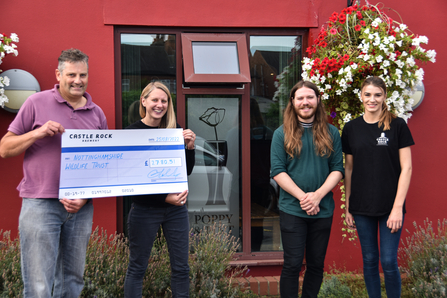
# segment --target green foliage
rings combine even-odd
[[[2,235],[0,242],[0,297],[22,297],[21,293],[23,289],[22,279],[21,278],[20,255],[20,246],[18,238],[11,240],[10,235],[10,231],[3,232],[3,230],[0,230],[0,235]]]
[[[318,295],[319,298],[348,298],[353,297],[350,288],[346,285],[341,283],[337,276],[333,275],[332,275],[330,279],[326,279],[323,283],[320,289],[320,291]]]
[[[191,251],[190,255],[191,277],[190,297],[211,297],[215,298],[220,297],[250,297],[250,292],[244,292],[238,287],[233,287],[231,283],[235,278],[242,276],[247,269],[239,267],[233,268],[229,265],[239,245],[235,238],[228,233],[222,224],[214,224],[213,226],[205,227],[198,234],[191,234],[190,243]]]
[[[233,280],[244,275],[247,268],[238,267],[234,268],[229,265],[239,245],[237,241],[225,230],[224,225],[216,225],[209,227],[205,227],[196,234],[190,234],[190,255],[189,259],[190,271],[190,297],[229,297],[255,297],[250,290],[244,290],[243,285],[232,284]],[[104,297],[111,298],[124,296],[124,282],[128,264],[129,249],[127,239],[121,234],[108,235],[105,231],[96,228],[92,233],[87,251],[84,279],[85,286],[81,294],[82,298],[95,297]],[[154,244],[146,273],[143,282],[143,297],[171,297],[170,264],[167,244],[163,234],[159,233]],[[10,240],[10,232],[4,232],[0,244],[0,298],[7,297],[20,297],[23,290],[20,269],[20,247],[18,239]]]
[[[86,257],[86,263],[84,275],[84,280],[85,286],[81,295],[83,297],[122,297],[124,293],[124,281],[127,268],[129,251],[126,238],[121,235],[115,234],[108,236],[105,231],[99,232],[98,226],[91,235]]]
[[[411,289],[413,293],[416,297],[447,297],[447,219],[438,220],[437,231],[434,230],[432,222],[426,219],[423,226],[418,226],[414,221],[415,232],[410,236],[406,238],[405,243],[402,239],[404,246],[401,250],[402,254],[400,257],[404,263],[402,269],[407,275],[413,285]]]

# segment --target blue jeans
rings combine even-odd
[[[188,212],[186,206],[174,206],[166,208],[152,208],[133,203],[128,217],[129,241],[130,252],[129,263],[124,286],[124,297],[129,298],[141,298],[142,294],[143,280],[148,264],[152,247],[156,236],[161,224],[167,242],[171,266],[171,289],[173,298],[185,297],[189,297],[189,267],[188,263],[189,249],[189,223]]]
[[[355,222],[362,250],[364,279],[369,297],[374,298],[381,297],[381,288],[379,270],[379,258],[381,263],[385,280],[386,293],[388,298],[399,298],[401,295],[401,276],[398,267],[397,256],[401,233],[402,229],[395,233],[391,233],[391,230],[386,226],[389,214],[378,217],[358,215],[353,215]],[[379,248],[378,233],[380,230],[380,258],[379,255]]]
[[[58,199],[31,199],[23,198],[19,221],[21,256],[21,268],[24,287],[23,298],[35,297],[44,298],[50,297],[53,289],[53,297],[79,297],[84,285],[83,277],[87,247],[92,229],[93,206],[90,202],[85,205],[75,214],[68,213]]]
[[[280,211],[280,224],[284,255],[284,262],[280,280],[280,293],[282,298],[294,298],[298,297],[299,278],[305,252],[306,252],[306,270],[303,283],[302,297],[310,298],[317,298],[323,278],[324,267],[324,263],[331,230],[332,218],[303,218]]]

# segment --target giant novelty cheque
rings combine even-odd
[[[124,130],[81,130],[67,129],[62,135],[61,168],[60,175],[59,198],[65,198],[74,199],[148,194],[181,192],[188,189],[186,166],[185,149],[182,129]]]

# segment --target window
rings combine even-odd
[[[182,35],[182,41],[184,69],[184,80],[188,83],[245,83],[250,82],[249,67],[245,34],[200,34],[186,33]]]
[[[282,123],[282,113],[289,100],[288,94],[293,85],[300,80],[301,68],[301,38],[296,36],[250,36],[250,63],[251,75],[250,100],[250,142],[251,226],[251,248],[252,252],[261,251],[278,251],[282,250],[280,235],[278,202],[279,198],[279,187],[274,180],[270,178],[270,147],[273,133]]]
[[[193,172],[189,177],[189,193],[188,204],[190,227],[195,230],[221,222],[227,226],[229,233],[240,240],[239,259],[280,259],[282,250],[279,227],[278,194],[279,188],[270,176],[270,143],[274,130],[282,124],[282,112],[288,102],[288,94],[291,88],[301,77],[301,47],[303,31],[288,29],[247,29],[243,33],[220,29],[223,33],[184,33],[181,28],[150,28],[116,27],[115,33],[119,42],[115,52],[120,53],[117,59],[117,92],[121,97],[117,99],[117,122],[125,127],[139,119],[138,104],[142,89],[150,82],[155,80],[163,82],[171,91],[175,104],[177,121],[182,127],[191,129],[197,134],[196,149],[196,164]],[[122,211],[124,225],[130,206],[127,202]],[[187,28],[188,32],[193,32],[193,28]],[[182,48],[181,52],[175,49]]]

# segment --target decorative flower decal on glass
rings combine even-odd
[[[225,109],[221,108],[210,107],[199,117],[199,121],[200,120],[206,124],[214,128],[216,139],[217,140],[218,140],[217,129],[217,125],[218,125],[224,120],[225,116]]]

